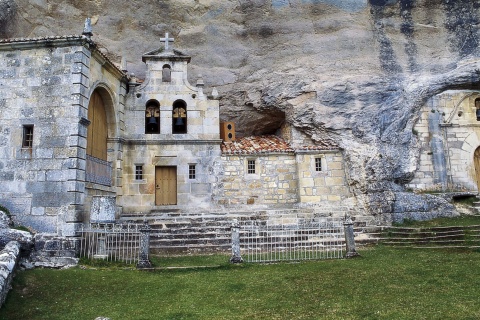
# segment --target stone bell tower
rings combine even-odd
[[[203,91],[204,83],[200,77],[195,86],[188,83],[188,67],[191,57],[172,47],[173,39],[167,34],[159,40],[165,43],[163,47],[144,54],[142,58],[147,67],[146,76],[143,83],[131,84],[126,109],[126,123],[124,159],[123,194],[120,198],[124,212],[152,212],[156,210],[197,208],[210,206],[212,187],[215,178],[210,173],[213,169],[214,161],[220,158],[219,114],[219,101],[207,99]]]

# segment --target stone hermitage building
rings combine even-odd
[[[37,232],[66,237],[75,236],[80,225],[89,222],[92,203],[97,197],[114,198],[116,220],[126,214],[140,214],[147,217],[151,212],[172,210],[187,215],[192,212],[227,212],[238,209],[340,206],[355,203],[347,186],[342,151],[332,140],[314,143],[294,128],[284,125],[276,136],[236,137],[234,123],[220,123],[218,94],[215,89],[210,97],[203,91],[204,83],[200,77],[194,87],[187,81],[187,66],[191,58],[182,52],[172,48],[173,39],[166,34],[162,48],[144,54],[142,58],[147,68],[145,80],[141,81],[126,73],[126,63],[117,66],[103,54],[92,38],[91,28],[87,21],[83,35],[0,40],[0,203],[11,211],[16,224],[26,226]]]

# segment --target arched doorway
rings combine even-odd
[[[477,187],[480,193],[480,147],[477,147],[477,148],[474,153],[474,162],[476,177]]]
[[[97,89],[91,95],[88,108],[88,119],[90,122],[87,132],[87,141],[86,152],[87,156],[86,171],[86,181],[89,182],[110,186],[112,179],[112,166],[107,160],[107,145],[108,131],[107,118],[104,101]]]

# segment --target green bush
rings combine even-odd
[[[9,217],[11,216],[10,211],[5,207],[1,205],[0,206],[0,211],[2,211],[6,213]]]

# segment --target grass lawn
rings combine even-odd
[[[347,260],[331,260],[260,265],[256,264],[228,265],[226,256],[168,258],[156,261],[161,265],[216,265],[216,267],[199,269],[164,269],[151,272],[123,269],[117,267],[75,268],[64,270],[38,269],[18,272],[6,303],[0,311],[0,319],[8,320],[47,319],[85,319],[92,320],[99,316],[109,317],[113,320],[139,319],[480,319],[480,252],[391,248],[379,246],[360,251],[362,258]]]

